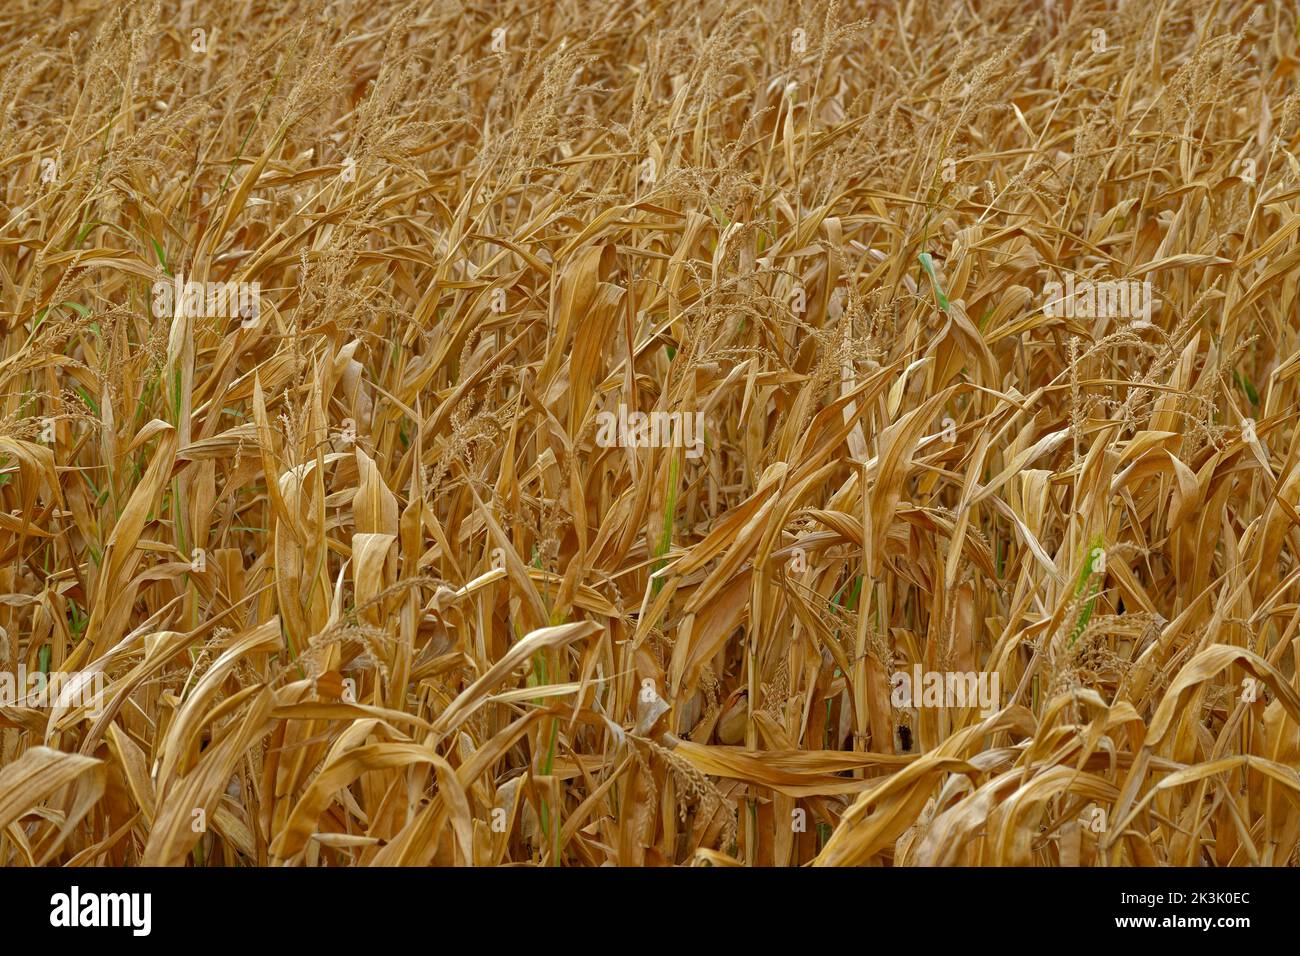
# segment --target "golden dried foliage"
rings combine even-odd
[[[293,0],[275,4],[9,0],[0,24],[0,670],[102,680],[97,700],[53,707],[6,699],[0,709],[0,865],[1286,865],[1300,847],[1300,308],[1300,20],[1293,2],[794,2],[577,0],[542,5]],[[995,705],[898,700],[894,675],[917,670],[995,680]],[[1151,291],[1150,320],[1055,307],[1051,282]],[[626,412],[677,416],[679,431],[646,446],[602,439],[603,422]]]

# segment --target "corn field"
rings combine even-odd
[[[3,866],[1282,866],[1300,863],[1300,14],[1293,0],[809,0],[558,0],[546,2],[7,0],[0,14],[0,858]]]

